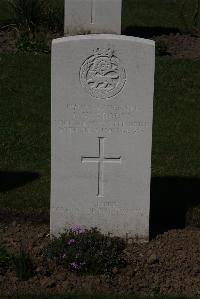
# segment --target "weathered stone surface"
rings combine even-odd
[[[64,229],[78,224],[87,227],[98,227],[104,233],[110,232],[115,235],[148,239],[149,228],[150,184],[153,101],[154,71],[154,42],[137,38],[113,35],[89,35],[57,39],[53,41],[52,54],[52,162],[51,185],[51,234],[57,234]]]
[[[106,33],[121,34],[121,18],[122,4],[122,0],[65,0],[65,27],[64,29],[65,35],[72,35],[92,33]]]

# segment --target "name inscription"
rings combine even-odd
[[[71,208],[57,207],[52,207],[52,210],[58,211],[66,215],[67,213],[70,214],[75,215],[81,213],[92,215],[128,215],[126,214],[130,213],[130,209],[127,209],[120,206],[116,203],[105,203],[105,205],[103,204],[97,204],[90,208],[83,209],[83,207],[80,208],[76,207]],[[131,213],[142,217],[144,215],[144,211],[136,209],[131,209]]]
[[[142,120],[138,119],[138,109],[136,106],[126,105],[121,105],[101,104],[103,103],[95,104],[84,104],[68,103],[65,107],[64,114],[65,114],[64,118],[55,120],[56,125],[60,132],[64,131],[68,134],[88,134],[92,133],[99,134],[134,134],[138,132],[138,131],[142,131],[146,128],[151,127],[151,121]]]

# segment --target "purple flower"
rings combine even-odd
[[[76,242],[75,239],[71,239],[66,243],[69,245],[74,244]]]
[[[66,254],[63,254],[62,258],[66,258]]]
[[[84,233],[85,230],[83,228],[82,229],[80,225],[76,225],[73,229],[72,227],[72,232],[79,233]]]
[[[80,270],[82,266],[86,264],[85,262],[73,262],[69,264],[71,268],[71,271],[75,271]]]
[[[71,269],[74,270],[79,270],[80,269],[80,265],[76,262],[72,262],[71,264],[70,262]]]

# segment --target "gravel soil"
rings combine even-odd
[[[3,242],[11,252],[17,253],[22,243],[28,249],[32,257],[34,266],[34,276],[25,281],[21,281],[16,275],[15,270],[9,269],[5,272],[0,274],[0,294],[5,295],[22,294],[53,293],[81,293],[94,294],[98,293],[109,294],[135,294],[146,295],[161,294],[191,296],[200,296],[200,228],[193,228],[189,227],[181,230],[172,230],[158,236],[148,243],[136,243],[128,244],[124,253],[128,263],[126,267],[121,269],[114,268],[113,273],[109,278],[104,275],[94,276],[90,275],[82,276],[69,272],[51,261],[44,258],[43,250],[49,241],[49,224],[35,223],[28,221],[23,223],[19,223],[15,221],[5,223],[1,219],[0,226],[0,232]]]

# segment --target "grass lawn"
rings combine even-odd
[[[187,30],[191,28],[193,24],[192,20],[197,2],[196,0],[164,0],[166,1],[158,0],[123,0],[122,23],[122,28],[124,29],[130,26],[147,27],[161,27],[166,28],[177,29],[181,31]],[[183,10],[182,7],[184,2],[185,2]]]
[[[14,20],[14,15],[13,10],[12,10],[10,5],[8,4],[9,0],[0,0],[0,28],[4,26],[9,24],[13,24]],[[57,7],[63,7],[64,10],[64,0],[48,0],[47,2],[50,7],[51,5],[51,8],[56,6]],[[64,22],[63,13],[61,16],[63,20],[63,24]],[[25,2],[27,1],[29,0],[25,0]]]
[[[0,207],[7,207],[19,209],[49,207],[50,187],[50,56],[44,55],[30,55],[1,55],[0,65],[1,71],[0,76],[1,84],[0,107],[1,111],[0,128],[0,192]],[[153,136],[152,177],[179,177],[200,178],[200,124],[199,120],[200,110],[200,70],[200,61],[182,60],[176,60],[167,58],[157,59],[156,67]]]
[[[12,24],[13,22],[13,17],[12,13],[8,4],[8,0],[0,0],[0,28],[8,24]]]
[[[155,84],[154,118],[153,137],[152,170],[152,176],[173,176],[196,177],[200,177],[200,124],[199,120],[200,114],[200,87],[199,83],[200,77],[200,61],[184,60],[176,60],[163,58],[157,61],[156,67]]]
[[[32,55],[26,56],[3,56],[0,62],[1,74],[0,73],[1,87],[0,105],[1,109],[0,132],[0,151],[1,161],[0,165],[1,186],[2,191],[11,190],[1,194],[1,206],[18,208],[37,207],[49,207],[49,190],[50,168],[50,70],[50,56],[36,56]],[[17,186],[23,185],[27,180],[32,182],[18,189],[12,189]]]

